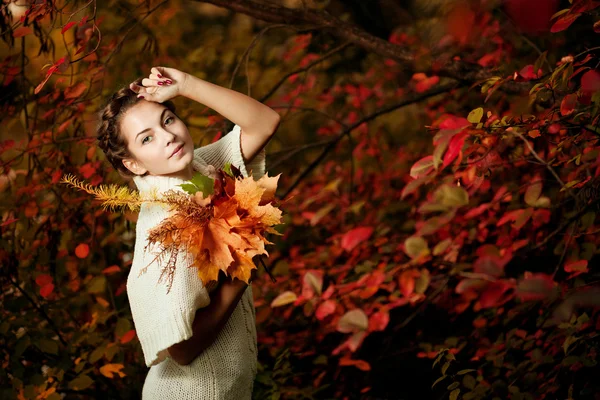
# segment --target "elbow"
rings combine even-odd
[[[272,112],[270,117],[269,118],[269,125],[268,123],[269,129],[269,136],[272,136],[277,130],[279,126],[281,120],[281,116],[275,111],[271,109]]]
[[[179,365],[186,365],[190,364],[192,360],[185,356],[190,353],[184,352],[181,348],[182,342],[181,342],[174,345],[173,345],[167,349],[169,354],[170,358]]]
[[[191,364],[194,360],[202,351],[196,353],[187,348],[183,347],[185,342],[180,342],[168,348],[168,352],[172,360],[181,366],[185,366]]]

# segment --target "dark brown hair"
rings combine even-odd
[[[100,110],[99,114],[100,122],[97,128],[97,135],[98,145],[103,151],[107,159],[123,178],[135,176],[135,174],[125,167],[122,161],[127,158],[133,158],[127,148],[127,143],[124,135],[121,134],[120,123],[125,112],[142,100],[137,98],[138,94],[131,90],[128,85],[121,88],[111,96],[106,105]],[[175,114],[175,105],[169,100],[161,103],[167,108]],[[141,86],[141,78],[134,82]]]

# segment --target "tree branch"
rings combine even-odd
[[[331,15],[325,11],[318,11],[306,8],[295,9],[269,4],[260,3],[254,0],[193,0],[197,2],[207,3],[239,13],[247,15],[266,22],[291,25],[310,25],[326,31],[344,42],[349,42],[369,52],[398,62],[408,68],[415,60],[412,52],[400,46],[370,34],[351,23],[343,21]],[[485,80],[497,74],[495,71],[482,67],[478,64],[453,59],[448,61],[437,71],[431,71],[438,75],[452,78],[464,82],[472,83]],[[502,84],[503,90],[513,92],[521,92],[530,88],[536,82],[513,82],[509,81]]]
[[[282,198],[286,198],[289,193],[306,177],[310,174],[311,171],[325,159],[327,155],[337,144],[342,138],[364,123],[368,122],[382,115],[389,113],[407,105],[413,104],[434,96],[456,88],[459,86],[456,82],[442,86],[436,87],[426,92],[411,96],[395,104],[383,108],[365,117],[346,128],[323,149],[321,153],[296,179],[283,195]]]

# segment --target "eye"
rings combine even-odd
[[[175,119],[171,116],[169,116],[165,121],[165,125],[166,123],[166,122],[170,120],[174,120]]]
[[[147,136],[145,137],[144,137],[142,141],[142,145],[146,143],[146,139],[147,139],[152,136]]]

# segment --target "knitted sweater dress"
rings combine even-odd
[[[191,255],[182,252],[178,254],[171,290],[168,294],[165,281],[158,283],[161,269],[155,260],[140,277],[138,273],[154,259],[153,247],[144,252],[148,231],[168,216],[168,208],[164,205],[143,203],[138,216],[133,261],[127,281],[127,292],[136,333],[141,345],[146,365],[150,368],[143,385],[142,400],[185,400],[250,399],[257,366],[257,348],[254,304],[251,285],[249,285],[224,327],[217,336],[216,340],[191,363],[184,366],[178,364],[169,356],[167,348],[192,336],[192,324],[197,309],[211,304],[208,292],[194,268],[188,268],[192,263]],[[249,170],[256,180],[265,174],[265,148],[245,165],[241,152],[240,127],[236,124],[231,131],[217,141],[194,150],[193,169],[204,174],[209,164],[218,169],[228,162],[239,168],[245,177]],[[161,193],[169,189],[182,190],[178,185],[185,181],[179,178],[160,176],[137,176],[133,178],[141,194],[155,187]]]

